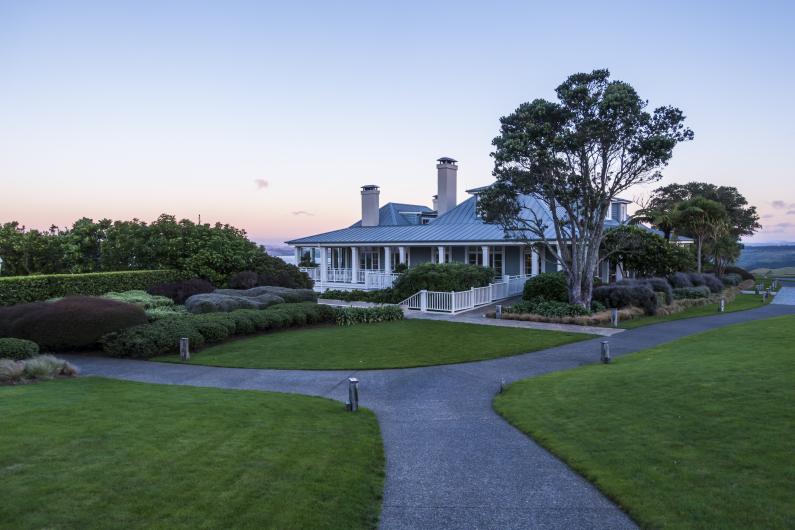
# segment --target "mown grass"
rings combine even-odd
[[[273,393],[155,385],[94,378],[82,378],[0,388],[0,528],[290,528],[376,528],[382,491],[384,460],[378,425],[372,412],[346,413],[342,404],[319,398]]]
[[[370,369],[399,368],[469,362],[535,351],[590,338],[588,334],[501,327],[427,320],[405,320],[401,321],[340,327],[323,327],[280,332],[232,341],[202,350],[191,357],[190,363],[226,367],[294,369]],[[153,360],[180,362],[178,356],[163,356]]]
[[[719,314],[719,304],[708,304],[701,306],[693,306],[681,312],[668,315],[650,316],[644,316],[624,321],[619,323],[619,327],[625,329],[631,329],[657,323]],[[772,300],[770,296],[767,302],[763,302],[762,295],[746,294],[738,294],[734,301],[726,303],[725,312],[732,312],[753,309],[761,307]]]
[[[511,423],[541,443],[613,498],[644,528],[701,528],[706,529],[795,528],[795,504],[792,487],[795,476],[795,406],[795,354],[795,317],[789,316],[725,327],[620,358],[610,365],[592,365],[517,382],[496,398],[495,409]]]

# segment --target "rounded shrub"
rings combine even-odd
[[[568,303],[568,286],[567,277],[565,272],[545,272],[531,278],[526,281],[523,292],[523,299],[529,301],[541,299],[548,301],[554,301]]]
[[[22,360],[30,358],[38,354],[39,352],[39,346],[34,342],[29,340],[14,338],[0,338],[0,358],[16,360]]]
[[[438,291],[463,291],[475,287],[484,287],[494,280],[494,271],[489,268],[460,263],[450,263],[442,264],[426,263],[412,268],[398,278],[393,286],[392,291],[394,299],[399,302],[421,290]]]
[[[199,348],[205,343],[205,339],[195,326],[186,318],[176,317],[163,319],[150,323],[133,327],[103,336],[101,342],[102,350],[109,355],[117,357],[148,358],[157,355],[179,351],[180,338],[188,337],[191,349]]]
[[[11,314],[11,325],[7,331],[9,336],[31,340],[39,344],[41,349],[50,351],[87,349],[95,346],[100,338],[105,334],[149,322],[143,309],[135,305],[99,297],[76,296],[61,299],[54,302],[30,304],[5,308],[4,312]]]
[[[674,289],[678,288],[682,288],[693,287],[693,283],[691,279],[689,274],[684,272],[678,272],[669,276],[668,279],[669,282]]]
[[[150,294],[168,297],[177,304],[184,304],[188,297],[198,294],[213,292],[215,288],[212,283],[206,280],[197,278],[157,284],[146,291]]]
[[[713,274],[704,274],[703,277],[704,285],[706,285],[712,293],[719,293],[723,290],[724,286],[722,281],[717,277]]]
[[[146,309],[152,309],[166,307],[172,307],[174,304],[173,300],[167,297],[158,295],[153,295],[142,290],[131,290],[120,292],[109,292],[103,295],[104,298],[134,304]]]
[[[228,286],[232,289],[250,289],[259,285],[259,275],[253,271],[243,271],[232,275],[228,280]]]
[[[711,294],[710,288],[702,284],[701,286],[678,288],[673,289],[673,294],[675,299],[697,299],[708,298]]]
[[[607,307],[619,309],[632,306],[642,308],[647,315],[654,315],[657,309],[658,301],[656,294],[648,284],[613,284],[597,287],[593,293],[593,298]]]

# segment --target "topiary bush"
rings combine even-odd
[[[29,340],[14,338],[0,338],[0,358],[16,360],[24,360],[39,354],[39,346],[34,342]]]
[[[673,297],[678,300],[685,299],[694,299],[709,298],[711,291],[706,285],[700,285],[702,286],[678,288],[673,289]]]
[[[234,296],[257,297],[264,294],[276,296],[282,299],[286,303],[312,302],[318,300],[318,294],[311,289],[297,289],[275,286],[259,286],[244,290],[228,289],[217,289],[213,294],[221,294]]]
[[[473,287],[484,287],[494,280],[494,271],[489,268],[460,263],[450,263],[442,264],[426,263],[409,269],[406,273],[402,274],[395,282],[392,289],[395,299],[401,301],[421,290],[440,291],[446,292],[467,290]]]
[[[579,305],[552,300],[545,300],[541,298],[537,298],[533,301],[523,301],[511,306],[507,306],[504,310],[509,313],[530,314],[535,314],[550,318],[563,317],[570,317],[590,315],[591,311]]]
[[[111,356],[121,357],[144,358],[177,352],[179,348],[179,338],[189,337],[191,350],[199,349],[204,345],[222,341],[229,337],[325,323],[334,323],[336,319],[335,308],[310,302],[274,306],[264,310],[238,310],[227,313],[215,313],[196,315],[191,314],[161,319],[151,323],[130,328],[104,336],[101,340],[102,351]]]
[[[569,297],[567,277],[565,272],[545,272],[531,278],[526,281],[523,292],[523,300],[530,301],[540,299],[568,303]]]
[[[336,308],[336,322],[338,326],[348,326],[358,324],[373,323],[403,320],[404,314],[400,307],[393,305],[385,305],[385,306],[366,308],[346,307],[340,307]]]
[[[149,294],[168,297],[177,304],[182,305],[191,296],[198,294],[214,292],[215,288],[212,283],[206,280],[198,278],[182,280],[156,284],[147,290]]]
[[[146,290],[157,284],[174,281],[183,277],[184,273],[172,270],[143,270],[139,271],[130,271],[72,274],[35,275],[27,276],[0,277],[0,305],[8,306],[74,295],[91,295],[98,296],[113,291]]]
[[[142,307],[99,297],[74,296],[47,303],[26,304],[4,308],[0,313],[0,319],[7,319],[9,324],[5,332],[7,336],[31,340],[35,342],[44,350],[79,350],[94,347],[99,339],[105,334],[149,322]]]
[[[648,285],[654,292],[663,294],[662,304],[670,305],[673,301],[673,291],[670,283],[665,278],[649,277],[650,278],[627,279],[615,283],[618,285]]]
[[[192,296],[186,300],[185,305],[188,312],[195,314],[221,312],[228,312],[240,309],[264,309],[271,306],[284,303],[284,299],[278,296],[266,293],[256,294],[241,294],[248,291],[219,290],[213,293],[200,294]]]
[[[355,289],[349,291],[343,290],[334,290],[330,289],[323,292],[320,296],[320,298],[328,300],[355,301],[361,301],[386,304],[397,304],[406,298],[399,298],[393,289],[384,289],[368,291]]]
[[[151,309],[165,307],[170,307],[174,305],[173,300],[167,297],[158,295],[153,295],[142,290],[131,290],[122,292],[111,292],[107,293],[102,297],[114,300],[129,303],[140,306],[144,309]]]
[[[717,277],[713,274],[704,274],[703,277],[704,285],[706,285],[712,293],[719,293],[723,290],[724,286],[722,281]]]
[[[598,287],[594,289],[593,298],[607,307],[619,309],[632,306],[642,308],[647,315],[655,315],[658,304],[657,296],[649,284],[639,284],[632,285],[612,284]]]
[[[681,288],[694,287],[692,282],[689,274],[682,272],[678,272],[669,276],[668,279],[669,282],[674,289]]]

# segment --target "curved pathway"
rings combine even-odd
[[[507,382],[599,361],[599,338],[523,355],[473,363],[409,369],[356,371],[304,371],[221,368],[78,356],[66,356],[86,374],[157,383],[291,392],[347,400],[346,378],[354,375],[360,379],[361,404],[378,414],[387,459],[386,480],[381,521],[382,529],[423,528],[579,528],[635,528],[634,523],[617,507],[580,476],[497,415],[492,408],[492,400],[502,381]],[[695,333],[730,324],[795,313],[795,306],[769,305],[759,309],[664,323],[628,331],[610,338],[611,352],[616,357]]]

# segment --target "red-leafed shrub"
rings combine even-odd
[[[163,296],[170,298],[177,304],[183,305],[186,299],[193,295],[213,292],[215,288],[212,283],[206,280],[198,278],[165,283],[154,286],[147,291],[149,294]]]
[[[243,271],[232,275],[228,281],[229,288],[234,289],[250,289],[259,285],[259,277],[257,273],[253,271]]]
[[[105,334],[149,322],[143,309],[135,305],[98,297],[76,296],[65,298],[52,302],[25,304],[3,308],[0,314],[0,320],[7,321],[4,325],[3,333],[7,336],[31,340],[37,343],[45,351],[72,350],[86,349],[96,345],[99,338]]]

